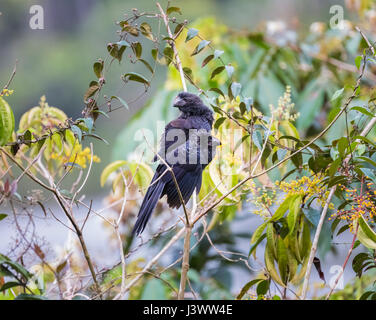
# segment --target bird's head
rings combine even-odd
[[[197,95],[186,92],[182,92],[177,95],[177,96],[174,101],[174,102],[173,106],[179,108],[180,111],[187,114],[194,115],[201,115],[211,111],[208,107],[204,105],[203,101]]]

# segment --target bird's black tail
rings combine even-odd
[[[197,166],[196,170],[190,171],[180,170],[175,170],[176,179],[178,182],[181,194],[186,205],[189,200],[196,188],[197,193],[200,191],[202,180],[202,171],[201,166]],[[180,198],[175,184],[173,181],[169,181],[164,190],[164,192],[167,196],[167,202],[171,208],[180,208],[181,204]]]
[[[148,221],[157,204],[157,203],[161,196],[165,184],[161,179],[150,186],[147,191],[139,211],[138,217],[132,233],[137,235],[143,232]]]

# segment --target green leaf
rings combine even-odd
[[[254,130],[252,134],[252,140],[253,142],[260,151],[262,150],[263,146],[263,141],[262,136],[260,132],[261,131],[255,130]]]
[[[201,67],[203,67],[207,65],[214,57],[214,55],[210,55],[206,57],[203,61]]]
[[[294,231],[296,224],[297,219],[300,211],[300,208],[302,200],[302,195],[295,195],[291,197],[291,199],[289,203],[289,212],[287,216],[287,222],[289,229],[289,234],[292,234]]]
[[[182,33],[183,28],[184,30],[185,24],[183,23],[181,23],[177,25],[174,30],[174,33],[175,39],[179,33],[180,34],[181,31]]]
[[[246,97],[245,99],[244,97],[244,102],[246,106],[248,111],[250,110],[252,105],[253,105],[253,98],[251,97]]]
[[[254,232],[251,239],[251,244],[253,244],[257,242],[262,235],[262,234],[265,229],[267,225],[266,221],[265,223],[261,224]]]
[[[308,220],[310,222],[316,227],[318,225],[321,214],[321,212],[317,210],[313,209],[305,209],[303,210],[302,210],[305,216]],[[338,222],[339,224],[339,219]]]
[[[130,47],[130,45],[127,41],[123,40],[116,42],[117,45],[121,47],[123,46],[128,47]]]
[[[26,144],[30,147],[31,143],[25,141],[31,141],[32,139],[32,132],[31,134],[30,130],[26,130],[24,134],[23,135],[23,139],[24,139]]]
[[[1,213],[0,216],[0,221],[6,218],[8,215],[4,213]]]
[[[199,31],[197,29],[191,28],[190,28],[187,33],[187,38],[186,36],[185,42],[186,42],[192,39],[197,36]]]
[[[123,106],[128,110],[129,110],[129,106],[128,105],[121,97],[117,96],[113,96],[112,95],[111,100],[115,99],[119,101],[122,105]]]
[[[375,291],[366,291],[366,293],[365,291],[359,299],[360,300],[367,300],[371,295],[375,294]]]
[[[229,77],[230,78],[231,78],[234,72],[234,67],[230,65],[226,65],[225,67],[228,75]]]
[[[257,286],[257,290],[256,288],[257,295],[264,295],[268,292],[270,283],[269,280],[264,280],[260,282],[259,283]]]
[[[361,215],[358,219],[359,226],[358,233],[358,238],[360,242],[368,248],[375,249],[376,249],[376,234],[364,219]]]
[[[20,274],[27,280],[31,278],[32,276],[32,274],[28,271],[20,264],[11,260],[7,257],[1,254],[0,255],[0,264],[4,264],[8,265],[15,271]]]
[[[134,26],[130,25],[127,23],[123,23],[122,25],[121,23],[122,29],[122,31],[126,32],[132,35],[133,36],[138,37],[139,33],[138,29]]]
[[[353,107],[349,110],[355,110],[360,112],[372,118],[376,116],[370,112],[365,108],[358,106],[354,106],[356,107]]]
[[[211,79],[213,79],[216,75],[220,74],[224,69],[225,71],[225,67],[223,66],[219,66],[221,67],[218,67],[212,72],[210,80]]]
[[[274,214],[270,221],[276,221],[283,217],[283,216],[288,209],[289,209],[291,200],[293,199],[293,195],[289,195],[291,196],[287,196],[285,199],[277,209]]]
[[[73,132],[75,136],[79,141],[80,143],[82,139],[82,133],[81,129],[77,126],[76,125],[72,125],[71,127],[71,131]]]
[[[130,81],[134,81],[142,83],[148,86],[150,86],[149,81],[143,76],[139,74],[134,72],[130,72],[123,75],[122,77],[125,82]]]
[[[132,49],[137,58],[140,59],[142,55],[142,44],[141,46],[140,42],[135,42],[133,43],[132,44]]]
[[[363,174],[369,178],[376,184],[376,177],[374,171],[374,170],[367,168],[360,168],[360,169],[363,173]]]
[[[363,58],[362,56],[357,56],[355,59],[355,64],[358,70],[360,69],[361,62]]]
[[[250,281],[246,284],[245,284],[241,290],[241,292],[237,295],[236,300],[240,300],[248,291],[252,286],[262,281],[264,281],[264,279],[255,279]]]
[[[124,44],[126,43],[121,42],[120,49],[117,43],[111,43],[107,45],[107,49],[109,53],[111,56],[119,61],[119,63],[121,62],[122,58],[124,52],[127,47],[128,46]],[[129,44],[128,45],[129,47]]]
[[[109,118],[108,114],[102,110],[93,110],[93,113],[97,113],[102,115],[106,117],[107,118]]]
[[[180,14],[181,15],[182,13],[180,8],[178,7],[169,7],[166,12],[167,12],[167,15],[169,15],[174,12],[176,12]]]
[[[214,129],[218,130],[219,128],[223,123],[226,119],[226,117],[221,117],[217,119],[214,125]]]
[[[169,46],[165,46],[167,47],[163,50],[163,54],[166,60],[166,64],[169,65],[173,60],[174,54],[173,49]]]
[[[93,66],[93,68],[95,75],[99,78],[103,77],[102,76],[103,66],[103,61],[98,61],[100,62],[95,62]]]
[[[340,89],[336,91],[335,92],[332,97],[331,100],[332,101],[336,100],[337,99],[342,96],[343,92],[344,92],[344,88],[343,88],[341,89]]]
[[[2,146],[9,142],[10,139],[14,130],[15,124],[15,122],[13,112],[8,103],[1,97],[0,98],[0,146]]]
[[[160,300],[167,299],[165,287],[160,279],[153,278],[149,280],[148,280],[145,285],[142,292],[141,299],[144,300],[156,300],[156,299]]]
[[[279,285],[284,286],[284,284],[279,275],[275,267],[274,260],[272,252],[272,248],[270,246],[269,241],[268,241],[266,246],[264,258],[265,260],[265,266],[270,275],[274,281],[276,281]]]
[[[225,51],[219,50],[215,50],[214,53],[214,59],[216,59],[220,57],[224,52]]]
[[[84,96],[84,100],[85,102],[96,93],[99,89],[99,85],[97,83],[92,85],[91,85],[86,92]]]
[[[11,288],[19,286],[22,286],[22,284],[18,282],[12,281],[6,283],[0,288],[0,292],[3,291],[4,291]]]
[[[257,240],[251,247],[248,254],[248,257],[250,257],[253,252],[256,252],[257,246],[266,238],[267,234],[265,233],[263,234],[262,235],[262,236],[257,239]]]
[[[367,157],[361,156],[356,159],[360,159],[363,160],[367,162],[376,168],[376,162],[369,158]]]
[[[92,137],[101,141],[108,145],[109,145],[109,142],[103,138],[95,134],[91,133],[85,133],[85,137]]]
[[[152,40],[153,42],[154,38],[152,33],[152,29],[151,27],[148,23],[144,22],[140,24],[140,30],[142,34],[143,35],[150,40]]]
[[[187,78],[192,84],[194,79],[193,77],[193,73],[192,70],[188,67],[183,67],[183,70],[185,78]]]
[[[284,284],[286,284],[288,279],[288,258],[287,249],[281,236],[277,236],[277,258],[278,268],[280,273],[281,279]]]
[[[349,146],[349,142],[347,137],[341,137],[338,141],[337,145],[338,151],[342,158],[344,158],[345,154],[345,152],[348,146]]]
[[[202,51],[206,46],[210,44],[210,41],[206,40],[202,40],[196,47],[191,55],[192,56],[196,55]]]
[[[349,225],[347,224],[345,225],[344,225],[338,230],[337,235],[337,236],[341,234],[347,230],[349,229]]]
[[[93,118],[89,117],[88,118],[84,118],[83,120],[87,129],[88,129],[88,131],[90,134],[93,128],[94,122]],[[55,133],[52,137],[53,138],[55,137]]]
[[[231,91],[234,98],[235,98],[240,95],[241,89],[242,87],[240,83],[234,82],[231,85]]]
[[[223,92],[218,88],[210,88],[209,91],[211,91],[215,92],[220,95],[224,98],[225,98],[225,96]]]
[[[128,161],[122,160],[118,160],[114,162],[113,162],[105,167],[105,168],[102,172],[100,179],[100,183],[101,187],[103,187],[108,178],[110,174],[123,166],[127,165],[128,163]]]
[[[153,68],[151,66],[147,61],[143,59],[139,59],[138,61],[139,61],[145,65],[149,71],[153,74],[154,72]]]

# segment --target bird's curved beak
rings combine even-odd
[[[213,136],[213,141],[215,146],[220,147],[222,146],[222,144],[220,140],[214,137]]]
[[[185,105],[185,101],[178,96],[174,99],[173,107],[181,107]]]

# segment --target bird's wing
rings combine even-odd
[[[177,119],[171,121],[166,127],[166,133],[169,128],[187,129],[192,129],[193,127],[192,119],[190,118],[185,119],[181,118],[177,118]]]

